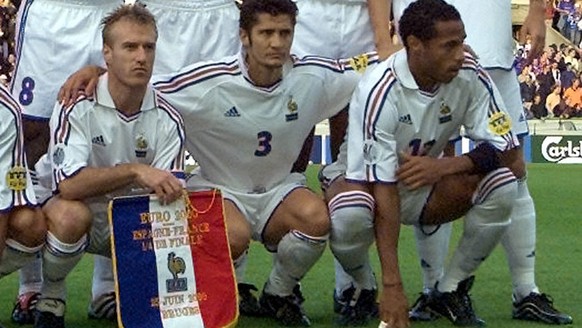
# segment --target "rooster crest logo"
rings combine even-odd
[[[184,259],[180,257],[176,257],[176,253],[172,252],[168,254],[168,260],[167,264],[169,271],[172,273],[174,281],[178,279],[178,274],[183,274],[185,273],[186,265]]]

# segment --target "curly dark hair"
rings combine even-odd
[[[412,35],[423,41],[431,40],[436,34],[435,26],[436,22],[443,21],[461,20],[460,14],[456,8],[442,0],[418,0],[409,5],[405,10],[399,22],[399,32],[404,46],[408,49],[407,37]]]

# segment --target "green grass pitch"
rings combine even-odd
[[[537,252],[536,279],[539,287],[554,298],[556,307],[574,316],[574,323],[571,327],[582,327],[582,238],[578,235],[582,230],[581,204],[582,200],[582,165],[530,164],[528,184],[535,201],[538,215],[537,228]],[[487,321],[487,326],[497,328],[543,327],[543,324],[520,322],[511,319],[511,283],[504,253],[499,247],[477,272],[472,294],[477,314]],[[334,316],[332,309],[333,266],[331,253],[327,250],[323,257],[302,281],[303,291],[306,297],[305,307],[314,327],[333,327]],[[88,320],[86,314],[90,291],[90,280],[92,269],[91,256],[86,256],[68,279],[68,298],[66,320],[67,328],[97,328],[116,327],[113,323]],[[412,232],[409,227],[403,227],[399,249],[402,274],[409,302],[413,303],[421,289],[420,269],[417,260]],[[246,279],[259,287],[264,283],[271,266],[271,258],[260,244],[254,243],[251,249]],[[0,322],[7,327],[17,327],[9,321],[13,301],[17,291],[17,275],[13,274],[0,282]],[[240,317],[238,327],[253,328],[278,326],[273,320]],[[412,327],[453,327],[444,318],[436,322],[426,324],[414,323]],[[452,246],[456,245],[461,225],[456,223]],[[309,172],[310,182],[314,181],[316,167],[311,167]],[[371,255],[375,268],[379,266],[374,248]],[[377,321],[366,327],[378,327]]]

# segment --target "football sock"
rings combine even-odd
[[[438,285],[438,290],[442,292],[450,292],[456,290],[459,282],[469,277],[490,254],[500,240],[510,222],[511,211],[517,192],[517,184],[513,175],[507,168],[501,168],[491,172],[482,179],[474,195],[473,206],[465,215],[463,233],[447,270]]]
[[[19,274],[19,295],[31,292],[40,292],[42,284],[42,252],[38,252],[35,259],[30,262],[20,269]]]
[[[274,255],[274,265],[266,285],[264,291],[272,295],[285,296],[291,295],[295,286],[318,260],[324,252],[328,236],[315,237],[309,236],[296,230],[293,230],[283,236],[278,245],[277,251]]]
[[[427,293],[434,288],[436,282],[440,280],[444,272],[444,264],[448,253],[450,237],[452,229],[452,222],[448,222],[437,226],[432,225],[414,226],[414,230],[417,250],[422,272],[423,282],[423,292]]]
[[[374,240],[374,228],[373,224],[374,202],[372,196],[367,193],[359,191],[351,191],[339,194],[329,201],[329,208],[331,220],[330,247],[337,261],[343,270],[338,272],[336,264],[336,292],[340,294],[347,287],[352,284],[346,284],[344,273],[353,279],[356,286],[362,289],[376,289],[376,281],[370,263],[368,251]]]
[[[65,280],[67,276],[81,259],[87,246],[88,240],[87,235],[83,235],[78,241],[73,244],[64,243],[59,240],[49,231],[47,234],[47,243],[43,253],[43,279],[42,298],[55,298],[65,300],[66,289]]]
[[[247,265],[248,259],[248,250],[247,250],[241,254],[238,258],[233,261],[234,270],[235,276],[237,283],[245,283],[245,273]]]
[[[534,272],[535,262],[536,226],[536,220],[534,203],[529,193],[525,178],[518,181],[518,194],[511,215],[511,223],[501,240],[501,242],[505,250],[512,278],[513,290],[513,295],[518,302],[532,292],[540,293],[535,283],[535,276]]]
[[[94,255],[94,262],[92,282],[92,299],[95,300],[102,295],[110,293],[114,291],[114,282],[112,262],[109,258],[97,255]]]
[[[27,264],[33,261],[36,257],[38,252],[42,249],[44,245],[39,245],[34,247],[30,247],[23,245],[17,241],[13,239],[6,239],[6,246],[0,258],[0,278],[1,278],[11,273],[16,271]]]

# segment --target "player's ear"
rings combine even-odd
[[[240,39],[242,44],[245,48],[250,46],[251,42],[250,37],[250,35],[245,29],[241,28],[239,29],[239,33]]]
[[[408,50],[406,51],[413,52],[418,51],[423,46],[423,42],[417,37],[413,35],[409,35],[407,38]]]
[[[111,47],[106,44],[104,44],[102,50],[102,52],[105,63],[109,63],[111,60],[112,55],[112,51]]]

